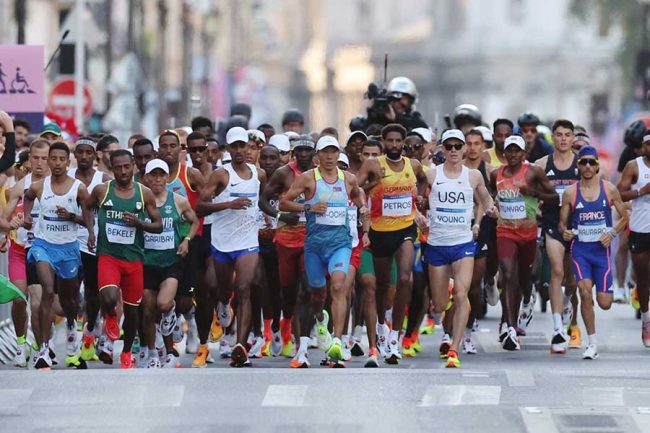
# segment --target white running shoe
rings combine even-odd
[[[174,355],[170,353],[171,354],[167,354],[161,363],[162,368],[181,368],[181,365],[179,361]]]
[[[389,338],[385,360],[386,363],[395,365],[398,364],[400,359],[402,359],[401,350],[401,346],[398,338]]]
[[[328,327],[329,319],[329,315],[327,311],[323,310],[322,312],[323,316],[323,320],[321,321],[316,320],[316,331],[317,335],[318,347],[322,350],[327,351],[330,347],[332,343],[332,337],[329,331]]]
[[[299,351],[293,359],[291,360],[290,365],[291,368],[310,368],[311,364],[308,357],[308,352],[306,351]]]
[[[159,326],[162,336],[168,336],[173,333],[175,326],[176,328],[177,318],[174,307],[167,314],[163,314],[161,318]]]
[[[225,336],[220,340],[219,345],[219,350],[220,358],[225,359],[230,358],[230,357],[232,353],[232,348]]]
[[[262,353],[262,349],[265,343],[265,339],[261,336],[254,337],[253,342],[253,343],[248,353],[250,359],[251,358],[261,358],[263,357]]]
[[[173,343],[179,344],[184,338],[184,334],[182,326],[182,321],[180,317],[177,317],[176,322],[173,328],[172,335]],[[157,340],[159,333],[162,340],[162,336],[159,325],[156,328],[156,336]],[[158,345],[156,342],[156,348]]]
[[[282,332],[278,331],[277,332],[273,332],[271,343],[271,353],[273,357],[275,357],[280,356],[282,349],[282,342],[281,333]]]
[[[390,329],[386,323],[382,324],[377,323],[376,328],[377,338],[377,348],[381,357],[386,357],[388,349],[388,340]]]
[[[27,368],[27,361],[30,355],[30,347],[29,343],[25,342],[24,344],[18,344],[16,349],[16,353],[14,358],[13,365],[17,367],[23,368]]]
[[[567,352],[569,337],[562,331],[558,332],[555,332],[551,342],[551,347],[550,352],[553,354],[564,354]]]
[[[161,368],[161,364],[159,358],[155,357],[153,358],[149,358],[148,362],[146,363],[146,367],[140,367],[138,368],[156,369]]]
[[[153,368],[148,366],[148,361],[150,360],[149,356],[148,349],[147,347],[142,347],[137,355],[136,360],[136,368],[141,368],[139,369],[148,368]]]
[[[231,324],[233,319],[233,312],[231,307],[229,303],[225,305],[220,302],[218,304],[218,309],[217,313],[219,322],[224,328],[228,328]]]
[[[349,339],[345,339],[345,341],[342,341],[342,349],[343,361],[349,361],[352,359],[352,355],[351,350],[349,343]]]
[[[596,345],[590,344],[583,353],[582,358],[585,359],[594,360],[598,359],[599,356]]]
[[[51,369],[53,364],[49,354],[49,348],[43,347],[37,352],[34,365],[34,369]]]
[[[163,357],[165,353],[165,347],[164,340],[161,333],[158,325],[156,325],[155,346],[155,348],[158,353],[159,358]],[[177,321],[178,326],[180,329],[180,321]]]
[[[193,354],[197,353],[198,349],[200,343],[198,335],[198,331],[196,321],[194,317],[188,322],[188,328],[186,345],[185,352],[189,354]]]
[[[485,288],[487,296],[487,301],[490,306],[495,306],[498,304],[500,297],[499,291],[497,287],[496,281],[495,277],[493,284],[485,286]]]
[[[77,354],[80,350],[81,343],[76,327],[76,321],[75,324],[72,328],[67,328],[66,337],[66,352],[67,356],[73,356]]]
[[[522,304],[519,314],[517,322],[517,326],[521,329],[525,331],[530,324],[532,320],[534,313],[535,298],[532,295],[528,304]]]
[[[509,327],[507,334],[503,341],[502,345],[505,350],[511,351],[515,351],[520,349],[520,345],[518,341],[517,333],[514,327]]]
[[[470,354],[477,354],[477,350],[472,340],[471,336],[464,338],[463,342],[462,343],[462,349],[463,353]]]
[[[617,303],[621,303],[623,304],[627,303],[627,300],[625,287],[615,287],[614,290],[613,298],[613,302]]]

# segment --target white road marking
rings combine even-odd
[[[525,407],[519,409],[526,429],[528,433],[558,433],[558,431],[551,414],[548,408],[538,407]]]
[[[267,389],[266,393],[262,402],[262,406],[271,407],[294,407],[303,406],[306,394],[307,386],[303,385],[269,385]]]
[[[501,386],[447,385],[436,385],[428,388],[422,399],[419,407],[426,407],[443,405],[446,406],[469,405],[498,405],[500,401]]]
[[[143,398],[141,407],[180,407],[183,401],[185,386],[183,385],[173,385],[171,386],[167,386],[161,387],[157,386],[150,388],[147,394],[147,397]],[[164,395],[164,399],[160,397]]]
[[[637,408],[629,408],[630,414],[636,425],[638,429],[641,433],[650,433],[650,408],[646,407],[639,407]]]
[[[27,402],[31,395],[34,389],[0,389],[0,414],[7,415],[17,410],[19,406]]]
[[[496,333],[473,333],[480,346],[486,353],[496,353],[504,351],[501,344],[497,338]]]
[[[624,388],[620,387],[609,387],[593,388],[587,387],[583,389],[583,406],[624,406],[624,401],[623,394]]]
[[[514,387],[527,387],[529,386],[534,387],[536,384],[533,376],[531,372],[526,371],[514,370],[506,370],[507,381],[509,386]]]

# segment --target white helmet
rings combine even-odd
[[[391,80],[388,85],[387,90],[389,96],[398,98],[403,95],[407,95],[411,97],[415,102],[418,96],[416,87],[412,80],[406,77],[400,76],[401,77],[396,77]]]

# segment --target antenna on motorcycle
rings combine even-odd
[[[385,88],[387,81],[387,71],[388,55],[389,54],[385,53],[384,60],[384,70],[383,83],[383,87]]]

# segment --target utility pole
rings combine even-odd
[[[76,32],[75,43],[75,93],[74,97],[75,101],[75,116],[74,116],[76,128],[80,134],[83,130],[84,123],[83,114],[84,103],[85,67],[85,45],[83,20],[83,16],[85,9],[85,0],[76,0],[75,21]]]
[[[26,0],[14,0],[14,12],[15,20],[17,24],[17,44],[25,44],[25,27],[27,10],[26,5]]]

